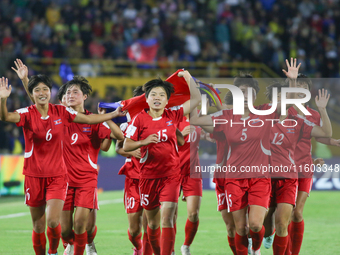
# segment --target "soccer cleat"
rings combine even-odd
[[[134,253],[132,254],[135,255],[142,255],[142,249],[138,250],[136,249],[138,248],[133,248]]]
[[[263,240],[263,244],[266,249],[270,249],[273,243],[274,239],[274,234],[271,235],[267,237],[264,237]]]
[[[92,244],[86,244],[86,255],[97,255],[97,253],[94,242],[90,243]]]
[[[184,245],[181,246],[181,251],[182,255],[191,255],[190,250],[190,246]]]
[[[175,255],[175,252],[172,252],[171,255]]]
[[[64,251],[63,255],[73,255],[74,253],[74,245],[68,244],[67,245],[67,246],[65,250]]]
[[[252,254],[252,238],[248,238],[248,254]]]
[[[49,254],[47,251],[47,255],[58,255],[58,252],[53,254]]]
[[[251,255],[261,255],[260,249],[259,249],[255,251],[256,250],[251,249]]]

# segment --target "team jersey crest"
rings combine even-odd
[[[62,120],[60,119],[54,121],[55,125],[57,125],[62,124]]]

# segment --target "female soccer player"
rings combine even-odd
[[[287,109],[286,115],[280,115],[280,123],[276,123],[271,130],[271,166],[278,169],[285,166],[288,172],[284,171],[278,172],[274,171],[271,173],[272,181],[272,205],[276,206],[275,217],[275,222],[276,232],[273,247],[274,255],[284,255],[289,240],[288,231],[288,226],[295,201],[297,191],[298,175],[295,169],[294,154],[296,146],[299,140],[303,138],[318,137],[330,137],[332,132],[331,124],[325,109],[330,96],[323,90],[315,100],[321,114],[324,124],[322,128],[306,120],[290,114],[290,109]],[[275,83],[267,88],[268,92],[267,95],[269,99],[272,99],[272,88],[278,88],[278,98],[280,98],[281,88],[285,86],[279,83]],[[298,71],[297,67],[288,65],[288,73],[286,74],[289,79],[296,79]]]
[[[102,122],[124,114],[119,111],[102,115],[88,115],[78,114],[73,110],[64,106],[49,104],[52,84],[50,79],[44,75],[32,76],[28,84],[28,91],[35,101],[35,105],[12,112],[8,112],[6,104],[7,100],[11,93],[11,86],[8,86],[8,79],[2,78],[0,85],[0,95],[1,101],[0,108],[0,119],[3,121],[12,122],[23,127],[25,138],[25,160],[23,173],[25,176],[25,184],[26,204],[30,207],[30,211],[33,223],[33,232],[32,236],[33,246],[36,254],[45,254],[45,247],[46,243],[45,230],[46,220],[48,225],[47,234],[50,244],[48,254],[56,254],[59,243],[61,230],[60,223],[60,216],[63,207],[67,189],[67,180],[66,169],[62,153],[63,153],[64,127],[69,125],[72,122],[94,124]]]
[[[248,100],[255,101],[256,93],[259,89],[257,81],[253,79],[251,75],[243,75],[235,78],[234,85],[240,88],[243,93],[245,98],[244,111],[244,115],[233,115],[233,110],[223,110],[211,115],[203,116],[199,117],[191,116],[191,123],[195,125],[200,125],[210,132],[224,132],[230,151],[230,156],[227,162],[227,167],[231,167],[236,170],[227,173],[225,181],[225,193],[228,211],[232,213],[236,228],[235,243],[237,254],[248,254],[247,223],[247,213],[249,204],[249,231],[252,238],[253,249],[258,253],[261,245],[264,233],[263,221],[265,216],[268,205],[271,184],[267,174],[262,172],[246,173],[242,170],[246,167],[258,168],[262,165],[269,165],[270,143],[268,134],[272,125],[264,120],[269,119],[276,119],[277,112],[265,116],[252,114],[248,107]],[[219,119],[228,124],[217,124],[213,127],[214,121]],[[260,110],[266,110],[270,108],[267,104],[259,107]],[[247,91],[252,91],[252,98],[251,98]]]
[[[177,205],[180,184],[179,175],[180,171],[178,163],[178,151],[176,139],[176,127],[183,118],[183,116],[193,111],[200,102],[200,94],[191,75],[186,71],[178,73],[179,77],[183,76],[190,87],[191,96],[191,100],[186,101],[183,105],[166,109],[165,107],[173,91],[173,85],[160,79],[151,80],[144,85],[144,89],[147,102],[150,108],[144,110],[133,119],[126,132],[126,137],[123,148],[126,151],[132,151],[141,148],[140,173],[140,190],[141,202],[146,212],[148,223],[147,231],[150,243],[155,254],[170,255],[173,249],[175,240],[174,224],[173,220]],[[161,244],[159,244],[160,228],[160,217],[162,217],[162,227]],[[159,207],[161,203],[161,215]]]
[[[88,157],[90,153],[95,165],[97,160],[99,151],[98,145],[102,150],[107,151],[111,144],[110,136],[111,130],[114,138],[122,138],[123,135],[119,128],[111,121],[107,121],[110,127],[109,129],[107,125],[100,124],[96,125],[87,125],[75,123],[70,124],[65,130],[66,134],[64,143],[65,147],[64,154],[65,163],[68,171],[68,176],[70,181],[66,200],[61,218],[62,238],[65,250],[64,255],[82,253],[84,244],[80,243],[84,238],[80,240],[79,246],[79,235],[72,230],[74,206],[77,206],[75,217],[75,228],[84,228],[84,219],[81,218],[87,210],[79,205],[79,201],[85,202],[89,200],[88,204],[93,207],[96,202],[91,204],[91,199],[96,199],[97,195],[91,195],[84,199],[84,190],[80,190],[79,186],[83,186],[84,180],[89,185],[90,182],[94,186],[94,178],[96,181],[98,172],[89,167]],[[92,90],[86,79],[75,75],[74,79],[62,85],[59,90],[58,95],[59,101],[64,105],[70,106],[75,111],[87,114],[91,114],[84,108],[84,102],[87,98]],[[92,208],[87,219],[87,242],[86,246],[87,254],[92,255],[96,255],[96,250],[93,241],[97,231],[96,223],[96,214],[97,208]],[[22,81],[26,91],[28,91],[28,69],[18,58],[15,63],[17,69],[12,68],[17,74]],[[75,167],[72,162],[79,162],[84,164],[80,167]],[[92,188],[96,193],[97,184],[95,187],[89,187],[90,193]],[[84,133],[84,129],[90,128],[91,132]],[[68,104],[67,100],[66,94],[70,95]],[[34,104],[34,99],[30,97]],[[101,140],[102,135],[105,139]],[[68,89],[72,90],[66,93]],[[73,244],[75,242],[75,250]],[[77,226],[81,224],[82,222],[82,226]]]

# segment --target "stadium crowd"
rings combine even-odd
[[[201,61],[228,62],[247,61],[264,63],[281,74],[282,64],[287,57],[297,57],[302,66],[300,71],[312,77],[339,77],[340,31],[340,6],[338,0],[323,1],[319,0],[292,1],[288,0],[277,1],[257,0],[167,0],[163,1],[155,0],[53,0],[1,0],[0,5],[0,76],[5,76],[9,78],[14,89],[8,109],[13,110],[29,104],[21,85],[10,68],[15,58],[89,58],[128,59],[128,48],[138,39],[156,39],[159,48],[156,60],[167,61]],[[0,136],[1,140],[0,151],[13,151],[13,133],[17,133],[13,126],[0,122]],[[338,91],[333,87],[332,92],[339,95]]]

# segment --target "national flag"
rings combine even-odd
[[[57,125],[62,124],[62,123],[61,119],[56,120],[54,121],[55,125]]]
[[[167,126],[169,126],[173,125],[172,120],[166,122],[167,124]]]
[[[148,39],[142,39],[138,40],[135,42],[129,47],[128,48],[127,53],[130,60],[135,60],[136,62],[143,63],[149,63],[154,61],[156,57],[159,46],[156,38],[152,38]]]
[[[92,128],[90,127],[83,127],[83,132],[91,132],[92,130]]]

